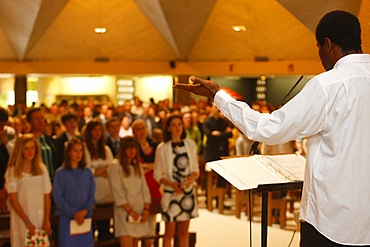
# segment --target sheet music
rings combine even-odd
[[[305,163],[305,158],[302,156],[294,154],[288,154],[286,155],[270,155],[262,156],[265,158],[271,161],[276,168],[280,168],[278,170],[286,176],[292,181],[303,181],[304,179],[304,169],[302,169],[302,162]]]
[[[237,189],[242,190],[252,189],[256,188],[261,184],[284,183],[303,179],[305,159],[303,157],[297,158],[295,154],[290,155],[276,155],[266,158],[266,156],[260,155],[256,155],[248,157],[242,157],[232,158],[210,162],[206,164],[237,188]]]

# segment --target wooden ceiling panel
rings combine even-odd
[[[171,0],[161,0],[161,6],[163,10],[178,47],[181,54],[182,58],[187,58],[190,52],[211,12],[216,1],[217,0],[179,0],[175,1]]]
[[[317,53],[314,31],[317,22],[327,10],[344,9],[358,14],[363,30],[363,52],[370,52],[370,0],[344,0],[332,1],[310,0],[202,0],[91,0],[87,1],[75,0],[0,0],[0,63],[11,60],[25,63],[19,66],[21,73],[25,71],[35,71],[39,63],[77,62],[81,61],[94,62],[98,57],[121,64],[128,62],[141,62],[146,66],[153,64],[164,69],[162,73],[167,73],[169,68],[167,61],[178,61],[177,68],[184,68],[185,73],[196,72],[190,62],[212,63],[209,67],[217,70],[218,66],[211,66],[215,62],[224,70],[223,62],[239,62],[246,65],[257,60],[266,59],[271,62],[311,61],[321,66]],[[234,32],[230,27],[234,25],[243,25],[247,28],[246,32]],[[96,34],[93,30],[97,27],[105,27],[108,31],[104,34]],[[8,68],[18,64],[7,64]],[[173,68],[170,72],[177,73]],[[154,72],[160,71],[155,67]]]
[[[0,48],[1,46],[0,53],[0,60],[17,60],[17,57],[10,45],[6,37],[0,27]]]
[[[219,0],[216,5],[191,54],[190,59],[195,60],[207,59],[212,60],[223,60],[226,58],[229,60],[253,60],[257,57],[266,57],[270,60],[297,59],[317,59],[314,37],[312,33],[283,7],[278,2],[269,0],[261,0],[257,1],[249,0]],[[234,25],[243,25],[247,27],[247,32],[234,32],[230,27]]]
[[[175,54],[149,21],[131,0],[123,0],[107,1],[97,0],[85,2],[77,0],[71,0],[65,8],[28,55],[28,59],[52,59],[57,57],[60,59],[86,59],[90,60],[99,57],[106,57],[113,60],[170,60],[175,58]],[[97,27],[106,27],[108,31],[104,34],[96,34],[93,30]]]
[[[356,15],[358,14],[360,5],[362,0],[337,0],[333,1],[311,0],[302,0],[298,1],[290,0],[277,0],[284,6],[314,33],[318,22],[322,16],[331,11],[338,10],[344,10]]]

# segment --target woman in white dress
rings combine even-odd
[[[97,119],[92,119],[86,126],[84,133],[84,140],[86,144],[85,154],[87,166],[90,167],[93,173],[96,186],[95,195],[95,200],[97,204],[102,203],[113,203],[113,199],[108,179],[108,173],[113,160],[113,156],[112,152],[105,142],[106,138],[105,139],[104,127],[101,121]],[[101,241],[109,240],[113,237],[110,231],[110,221],[108,220],[96,221],[98,232],[98,240]]]
[[[114,210],[114,214],[115,236],[119,238],[120,244],[121,247],[132,247],[137,246],[138,238],[147,235],[149,227],[148,220],[150,212],[150,205],[151,201],[150,192],[146,182],[145,176],[139,161],[139,147],[134,137],[128,136],[121,139],[120,149],[118,159],[115,159],[109,172],[109,178],[115,203]]]
[[[36,230],[43,229],[49,236],[52,232],[50,221],[50,215],[51,201],[50,194],[52,189],[48,170],[42,162],[40,151],[40,147],[36,139],[33,134],[24,134],[18,137],[10,157],[5,175],[5,187],[9,196],[10,208],[10,226],[11,246],[21,247],[25,246],[26,230],[29,230],[30,235],[34,235]]]

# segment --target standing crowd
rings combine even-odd
[[[166,100],[157,104],[145,105],[136,96],[132,106],[129,100],[121,106],[115,107],[109,103],[80,105],[63,102],[59,105],[53,104],[50,109],[44,106],[22,110],[26,114],[18,116],[15,112],[1,108],[0,115],[0,137],[1,173],[0,208],[3,214],[10,210],[11,218],[11,246],[23,246],[27,229],[32,234],[41,229],[61,246],[94,246],[94,232],[97,231],[97,241],[104,241],[115,237],[119,239],[121,246],[136,246],[140,237],[155,235],[156,215],[149,213],[152,205],[158,205],[162,211],[162,218],[165,223],[163,246],[170,246],[176,232],[180,246],[189,246],[189,229],[190,219],[198,216],[198,205],[194,186],[197,182],[202,189],[206,190],[206,186],[204,166],[206,162],[218,159],[222,156],[247,154],[250,148],[251,141],[246,138],[223,116],[215,105],[202,101],[197,106],[194,104],[170,109]],[[95,204],[113,203],[114,207],[113,226],[110,220],[90,221]],[[75,220],[78,225],[91,224],[87,233],[71,234],[71,220]],[[53,207],[59,218],[58,226],[50,226],[50,212]],[[219,177],[216,185],[225,187],[226,181]],[[153,246],[149,240],[145,246]],[[260,101],[256,106],[263,108]]]
[[[24,115],[17,115],[6,109],[0,107],[1,169],[0,208],[2,213],[10,212],[10,232],[11,246],[27,246],[26,239],[41,234],[48,236],[43,241],[55,240],[58,246],[94,246],[97,231],[97,241],[102,241],[117,237],[121,246],[136,246],[140,237],[155,235],[156,215],[150,214],[153,204],[159,205],[163,212],[163,219],[166,223],[163,246],[171,246],[177,225],[180,246],[188,246],[190,219],[198,216],[198,210],[194,184],[199,175],[197,144],[192,140],[187,138],[181,115],[172,115],[166,106],[158,112],[153,106],[144,108],[137,106],[131,109],[130,102],[126,102],[120,112],[107,104],[77,108],[72,105],[54,105],[49,109],[44,106],[37,108],[24,109]],[[114,208],[114,216],[112,220],[92,221],[92,210],[97,204],[111,203]],[[58,215],[58,226],[52,226],[50,221],[51,209]],[[87,228],[81,233],[74,225]],[[149,240],[145,245],[153,246]]]

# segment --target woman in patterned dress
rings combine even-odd
[[[199,174],[199,169],[196,144],[192,139],[187,139],[182,120],[181,115],[172,115],[167,119],[164,131],[164,141],[158,147],[156,153],[155,160],[154,177],[162,187],[164,192],[161,203],[162,207],[162,215],[165,222],[165,232],[163,240],[163,246],[167,247],[171,246],[171,242],[175,234],[176,224],[178,229],[179,247],[185,247],[189,246],[189,230],[190,219],[198,216],[198,208],[193,185]]]

